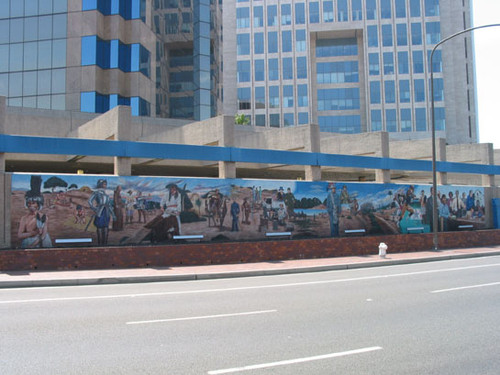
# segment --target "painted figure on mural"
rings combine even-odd
[[[135,199],[133,195],[133,191],[129,190],[125,199],[125,209],[126,215],[125,220],[125,224],[132,224],[133,222]]]
[[[96,190],[91,195],[88,201],[89,206],[94,213],[94,218],[93,222],[97,229],[97,245],[106,245],[108,241],[109,225],[111,219],[116,220],[113,210],[111,206],[111,201],[106,192],[107,186],[107,180],[103,179],[99,179],[96,186]]]
[[[182,207],[181,198],[177,185],[173,183],[166,185],[167,193],[163,197],[160,204],[163,211],[162,217],[165,218],[171,217],[175,217],[178,225],[178,232],[179,236],[182,233],[180,215]]]
[[[234,200],[230,207],[230,211],[232,218],[232,227],[231,231],[239,231],[238,220],[239,220],[240,206],[236,201],[237,200]]]
[[[113,231],[119,231],[123,230],[124,214],[123,216],[124,203],[121,196],[121,190],[122,190],[120,185],[119,185],[115,188],[113,196],[113,204],[114,212],[116,219],[117,220],[113,220],[113,222],[112,227]]]
[[[135,206],[138,213],[138,223],[142,223],[140,222],[146,223],[146,198],[142,196],[142,192],[140,191],[139,191],[135,200]]]
[[[48,217],[40,211],[43,209],[44,199],[40,189],[42,180],[40,176],[31,176],[31,189],[25,195],[25,206],[28,210],[27,214],[21,217],[18,230],[18,238],[22,240],[21,247],[24,248],[28,248],[51,247],[52,243],[48,230]]]
[[[75,214],[75,224],[86,224],[86,212],[84,208],[81,204],[77,204],[76,206],[74,216]]]
[[[294,212],[295,204],[296,200],[294,194],[292,193],[290,188],[287,188],[287,191],[285,195],[284,200],[287,212],[287,217],[291,218],[295,217],[295,210]]]
[[[440,200],[438,203],[439,225],[439,230],[442,231],[448,231],[448,222],[450,215],[450,213],[447,198],[445,194],[443,194]]]
[[[409,213],[409,217],[410,217],[414,214],[414,210],[411,204],[413,200],[416,196],[414,193],[414,186],[410,185],[404,196],[400,220],[404,219],[405,212],[408,211]]]
[[[338,194],[336,194],[336,187],[335,183],[329,183],[327,187],[327,194],[326,205],[330,223],[330,235],[333,237],[339,237],[339,220],[340,202],[340,198]]]
[[[241,207],[244,215],[244,218],[243,223],[248,225],[249,223],[250,225],[249,217],[250,219],[251,208],[247,198],[244,198],[244,200]]]

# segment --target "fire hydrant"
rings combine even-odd
[[[386,253],[388,246],[384,243],[383,242],[379,244],[379,254],[380,258],[384,258],[386,257]]]

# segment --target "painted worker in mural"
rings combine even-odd
[[[182,202],[180,193],[177,185],[173,183],[166,185],[167,193],[163,197],[161,201],[161,206],[163,210],[163,217],[166,218],[171,217],[175,217],[178,224],[178,232],[179,236],[182,233],[181,226],[180,214],[182,209]]]
[[[287,188],[287,191],[285,195],[284,200],[287,212],[287,215],[290,219],[295,217],[295,210],[294,212],[295,204],[296,200],[294,195],[291,191],[291,188]]]
[[[335,183],[329,183],[327,186],[327,192],[326,206],[329,217],[330,223],[330,235],[333,237],[339,237],[339,227],[340,205],[340,198],[336,191],[336,187]]]
[[[40,176],[31,176],[31,189],[25,195],[25,206],[28,210],[27,214],[21,217],[18,230],[18,238],[22,240],[21,245],[22,248],[29,248],[52,247],[52,242],[48,230],[48,217],[40,211],[43,209],[44,199],[40,189],[42,180]]]
[[[111,218],[116,221],[116,217],[113,210],[110,197],[106,194],[107,184],[107,180],[103,179],[99,179],[96,186],[96,190],[90,195],[88,202],[89,206],[94,213],[93,218],[93,222],[97,230],[97,245],[106,245],[108,241],[109,225]]]
[[[119,231],[123,230],[124,219],[123,214],[124,207],[124,203],[121,196],[121,190],[122,190],[120,185],[119,185],[115,188],[113,196],[113,207],[116,220],[113,221],[112,227],[113,231]]]

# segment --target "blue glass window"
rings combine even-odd
[[[395,0],[395,10],[396,18],[406,18],[406,0]]]
[[[384,81],[385,99],[385,103],[395,103],[395,82],[392,80],[388,80],[390,81]]]
[[[433,72],[442,72],[442,50],[438,49],[436,49],[433,56]],[[430,70],[430,59],[432,50],[428,50],[428,60],[429,72]]]
[[[386,109],[386,131],[389,132],[397,132],[397,127],[396,110],[394,109]]]
[[[415,110],[416,130],[417,131],[425,131],[427,130],[427,126],[426,109],[424,108],[416,108]]]
[[[291,52],[292,50],[292,31],[286,30],[287,31],[282,31],[282,52]]]
[[[330,132],[348,134],[355,134],[361,132],[361,117],[358,115],[343,115],[339,116],[318,116],[320,131],[326,132]]]
[[[294,107],[294,93],[293,86],[291,85],[284,85],[283,88],[283,107],[290,108]]]
[[[409,80],[401,80],[400,79],[399,84],[400,103],[409,103],[410,101],[410,85]]]
[[[255,81],[264,81],[265,79],[265,64],[263,59],[259,59],[254,61],[254,65],[255,73],[254,72]]]
[[[17,44],[10,44],[9,65],[9,71],[19,71],[23,70],[23,46],[22,42]],[[13,95],[8,95],[11,96]]]
[[[294,114],[292,113],[284,113],[283,115],[284,121],[284,125],[285,127],[294,126]]]
[[[319,57],[352,56],[357,56],[358,54],[357,42],[356,38],[343,38],[339,39],[320,39],[316,41],[316,56]]]
[[[367,20],[375,20],[377,11],[376,8],[376,0],[366,0],[366,16]]]
[[[397,45],[400,46],[405,46],[408,44],[407,31],[407,25],[405,24],[397,24],[396,26],[397,40]]]
[[[341,62],[321,62],[317,63],[317,80],[318,84],[335,83],[355,82],[359,82],[358,63],[357,61],[345,61]]]
[[[292,21],[291,8],[291,4],[282,4],[281,7],[281,25],[291,25]]]
[[[170,113],[170,117],[177,118],[194,118],[194,99],[191,95],[187,97],[170,97],[169,102]],[[134,99],[131,104],[132,114],[140,112],[138,107],[139,103]]]
[[[301,125],[308,124],[309,122],[308,116],[308,112],[299,112],[298,115],[298,124]]]
[[[369,25],[368,27],[367,25],[368,43],[368,47],[378,47],[378,35],[377,26],[375,25]]]
[[[38,69],[47,69],[52,67],[52,42],[50,41],[40,41],[38,44]]]
[[[277,10],[277,6],[275,5],[268,5],[267,8],[267,12],[268,26],[277,26],[278,24]]]
[[[340,22],[344,22],[348,21],[348,9],[347,0],[337,0],[337,20]]]
[[[315,1],[313,2],[309,2],[309,22],[312,23],[319,23],[320,21],[319,2]]]
[[[393,46],[392,29],[392,25],[388,24],[384,24],[383,26],[382,24],[382,44],[384,47]]]
[[[279,86],[269,86],[269,108],[279,108],[280,104],[279,95]]]
[[[368,54],[369,62],[369,74],[372,75],[379,75],[380,73],[379,53],[370,53]]]
[[[332,89],[318,89],[317,93],[318,97],[318,111],[343,110],[349,110],[360,109],[360,105],[359,88],[336,88]]]
[[[239,110],[247,110],[251,109],[251,88],[249,87],[242,87],[238,88],[238,106]]]
[[[412,130],[411,109],[404,108],[400,110],[401,120],[401,132],[408,132],[412,131]]]
[[[438,16],[440,15],[439,8],[439,0],[425,0],[425,16],[428,17],[434,16]]]
[[[424,67],[423,52],[421,51],[413,51],[413,72],[416,74],[420,73],[424,73]]]
[[[179,25],[178,18],[178,14],[176,13],[166,13],[164,19],[165,17],[165,33],[170,35],[177,34],[178,34]]]
[[[435,122],[435,129],[438,131],[444,131],[446,127],[445,125],[446,121],[445,112],[445,108],[441,107],[436,107],[434,112]]]
[[[354,21],[358,21],[363,19],[362,12],[362,5],[361,0],[352,0],[351,2],[352,16],[352,20]]]
[[[411,26],[411,31],[412,45],[421,45],[422,43],[422,27],[421,23],[412,23]]]
[[[9,45],[0,45],[0,73],[8,72],[9,70]]]
[[[24,19],[24,41],[34,41],[38,39],[38,17],[28,17]],[[5,20],[0,22],[0,43],[9,43],[9,20]]]
[[[24,23],[22,18],[17,18],[19,19],[11,19],[10,22],[10,42],[12,43],[21,42],[23,41],[23,37]],[[51,30],[49,30],[50,35],[51,34]]]
[[[402,52],[398,52],[398,73],[401,74],[408,74],[409,72],[409,67],[408,52],[406,51],[400,51]]]
[[[296,25],[301,24],[305,24],[305,4],[303,3],[295,3],[295,23]]]
[[[380,104],[381,102],[380,85],[380,81],[370,81],[370,104]]]
[[[250,8],[248,7],[243,7],[241,8],[237,8],[236,11],[236,22],[237,28],[246,28],[250,27]]]
[[[293,79],[293,59],[292,57],[282,58],[283,74],[283,78],[284,80]]]
[[[384,75],[387,75],[394,74],[394,64],[393,53],[391,52],[384,52],[383,55],[384,71]]]
[[[250,82],[250,76],[251,72],[250,67],[250,61],[246,60],[242,61],[238,61],[237,64],[237,81],[240,82]]]
[[[371,130],[372,132],[381,131],[382,129],[382,121],[381,110],[371,110]]]
[[[381,6],[380,4],[381,10],[381,18],[384,19],[390,19],[391,17],[391,0],[380,0]]]
[[[169,73],[169,92],[179,92],[192,91],[194,90],[193,75],[193,71],[180,71],[178,72],[173,72]]]
[[[260,32],[256,32],[255,34],[254,32],[254,53],[257,54],[263,54],[264,52],[264,33]]]
[[[269,59],[268,64],[269,80],[271,81],[275,80],[279,80],[279,63],[277,58],[271,58],[273,59]]]
[[[421,0],[410,0],[410,13],[411,17],[420,17],[421,13],[420,6]]]
[[[296,31],[296,52],[299,52],[306,51],[306,31],[303,29],[299,29],[297,30]]]
[[[297,78],[301,79],[303,78],[307,78],[307,61],[306,57],[297,57]]]
[[[66,14],[59,14],[53,16],[53,33],[52,38],[56,39],[57,38],[66,38],[67,36],[67,18]]]
[[[266,108],[266,102],[265,87],[259,86],[257,87],[255,87],[255,109],[262,109]]]
[[[278,51],[278,33],[275,31],[271,32],[268,32],[268,53],[277,53]]]
[[[265,127],[266,125],[266,116],[263,114],[256,114],[255,117],[255,125],[258,126]]]
[[[438,22],[426,22],[426,40],[427,44],[435,44],[439,43],[441,38],[440,33],[440,23]]]
[[[414,98],[415,102],[425,102],[426,98],[425,97],[425,83],[424,79],[417,79],[415,80],[414,81]]]
[[[43,17],[38,17],[38,39],[41,40],[48,39],[52,39],[52,16],[41,16]],[[11,27],[12,25],[12,20],[11,22]],[[11,32],[12,34],[12,30],[11,28]]]
[[[254,14],[253,15],[254,19],[253,26],[257,28],[258,27],[262,27],[264,26],[263,19],[263,7],[261,6],[255,6],[253,9]]]
[[[299,84],[297,87],[297,95],[298,107],[307,107],[308,105],[308,88],[307,84]]]
[[[90,65],[95,65],[97,60],[96,58],[97,54],[97,38],[94,34],[94,36],[88,36],[82,37],[81,42],[81,66]]]
[[[333,1],[323,1],[323,22],[333,22],[334,20],[334,16]]]
[[[434,101],[438,102],[443,101],[444,101],[444,83],[442,78],[434,78]],[[431,88],[431,84],[429,81],[429,89]]]
[[[247,32],[243,34],[237,34],[237,55],[249,55],[250,53],[250,36]]]
[[[270,114],[269,119],[270,127],[280,128],[280,115],[278,114]]]

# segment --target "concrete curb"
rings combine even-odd
[[[388,266],[429,262],[457,259],[473,258],[500,255],[500,251],[492,252],[470,253],[458,254],[446,254],[420,258],[396,259],[375,260],[371,261],[355,263],[347,263],[319,266],[300,267],[281,269],[265,269],[204,273],[191,273],[171,275],[143,276],[116,276],[93,278],[81,278],[45,280],[41,279],[9,281],[0,281],[0,289],[9,288],[45,287],[64,286],[104,285],[109,284],[143,283],[160,282],[204,280],[230,278],[249,277],[291,274],[297,273],[318,272]]]

